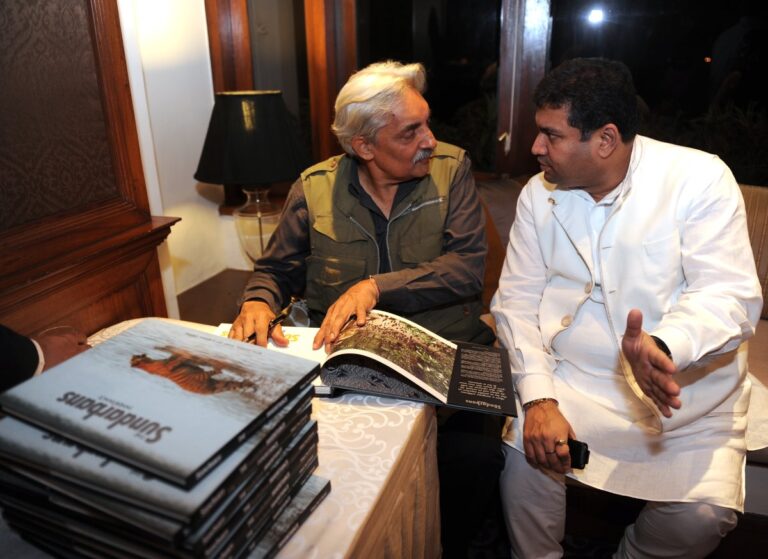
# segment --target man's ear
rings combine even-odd
[[[354,136],[351,140],[351,146],[358,158],[365,161],[369,161],[373,159],[373,145],[366,139],[362,136]]]
[[[616,125],[612,123],[608,123],[599,130],[599,136],[598,153],[603,157],[607,157],[611,155],[622,142],[621,135]]]

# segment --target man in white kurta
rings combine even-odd
[[[545,77],[536,92],[538,134],[532,149],[542,169],[521,192],[504,267],[492,308],[501,342],[509,350],[517,392],[524,411],[505,436],[507,461],[502,478],[502,495],[514,554],[521,557],[561,557],[565,510],[564,473],[593,487],[650,501],[635,523],[628,528],[616,554],[620,557],[705,557],[736,524],[735,511],[743,510],[746,413],[750,394],[744,341],[753,335],[763,301],[748,237],[743,200],[731,171],[714,155],[637,136],[636,97],[628,70],[620,63],[584,58],[566,62]],[[571,470],[567,442],[569,437],[588,442],[592,454],[584,470]]]

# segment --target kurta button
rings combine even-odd
[[[561,324],[563,327],[567,327],[571,325],[573,321],[573,317],[570,315],[565,315],[561,320]]]
[[[592,289],[592,284],[590,283],[586,283],[584,288],[584,292],[587,294],[591,293]]]

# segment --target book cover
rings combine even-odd
[[[285,433],[301,429],[309,419],[312,388],[307,387],[287,404],[256,433],[249,438],[207,476],[191,489],[187,490],[107,457],[88,448],[11,417],[0,418],[0,456],[12,469],[45,482],[45,476],[52,478],[51,482],[59,491],[80,499],[95,507],[109,507],[119,510],[122,502],[126,505],[122,511],[124,518],[139,523],[153,523],[153,515],[142,515],[141,508],[160,514],[176,522],[156,523],[156,529],[168,537],[175,536],[183,524],[194,528],[213,515],[225,500],[238,493],[237,489],[280,453],[280,439],[285,438]],[[132,513],[130,505],[138,509]]]
[[[52,498],[44,486],[25,479],[17,473],[0,470],[0,500],[7,516],[21,513],[39,518],[44,528],[41,535],[50,535],[57,525],[63,537],[80,539],[81,544],[109,545],[122,552],[136,554],[140,557],[167,556],[204,558],[219,557],[225,548],[236,550],[244,546],[243,538],[248,530],[254,527],[262,528],[268,525],[274,514],[274,509],[292,496],[298,489],[293,486],[307,478],[317,466],[317,423],[311,420],[290,440],[279,460],[264,472],[257,472],[256,486],[248,494],[236,499],[235,507],[226,516],[201,530],[202,538],[193,537],[180,543],[169,542],[158,536],[151,526],[137,531],[117,515],[108,517],[101,511],[59,498]]]
[[[238,531],[229,543],[217,553],[216,559],[227,559],[243,557],[253,545],[263,537],[276,520],[290,504],[293,499],[313,476],[313,472],[317,466],[317,458],[308,455],[292,468],[278,486],[271,491],[259,514],[248,517],[239,527]]]
[[[25,502],[35,501],[46,507],[64,509],[89,516],[89,524],[94,526],[118,524],[121,529],[133,531],[145,541],[156,540],[159,545],[203,549],[228,529],[228,525],[235,515],[247,510],[254,499],[253,495],[264,489],[275,471],[287,461],[296,459],[299,455],[296,445],[299,432],[309,442],[316,446],[317,437],[315,423],[305,421],[283,437],[280,445],[288,445],[268,460],[250,468],[247,478],[230,492],[225,486],[216,492],[224,495],[224,499],[199,528],[129,504],[37,471],[30,466],[6,462],[2,463],[7,469],[0,468],[0,499],[17,495],[26,487]],[[30,486],[36,488],[36,495],[29,491]],[[11,484],[7,483],[2,479],[12,477]]]
[[[148,319],[46,372],[0,394],[0,404],[5,412],[62,435],[184,487],[192,487],[276,412],[288,400],[311,382],[317,371],[317,363],[161,321]]]
[[[171,557],[179,557],[172,548],[164,549],[151,547],[146,540],[137,540],[129,534],[118,535],[101,529],[91,524],[87,520],[68,512],[48,509],[17,502],[4,504],[4,515],[10,527],[19,533],[22,537],[39,546],[41,540],[60,548],[70,549],[78,556],[93,556],[101,559],[107,557],[154,559],[167,559]]]
[[[324,386],[407,399],[501,415],[516,416],[516,407],[510,367],[506,351],[500,348],[464,343],[455,344],[404,318],[382,311],[374,310],[369,313],[366,324],[360,328],[351,320],[341,332],[326,356],[324,349],[311,350],[311,342],[317,330],[313,328],[287,328],[290,342],[288,348],[274,348],[278,351],[293,354],[322,363],[320,378]]]
[[[288,339],[289,343],[286,347],[277,346],[270,337],[267,349],[293,355],[323,364],[327,356],[323,348],[316,350],[312,348],[314,337],[320,329],[316,327],[294,326],[287,326],[283,325],[282,328],[283,335]],[[333,396],[334,392],[333,388],[324,384],[318,375],[313,381],[314,393],[318,396]],[[216,335],[227,336],[231,328],[231,323],[220,323],[217,328]]]
[[[256,490],[243,505],[241,509],[230,521],[216,540],[202,548],[205,556],[221,558],[229,556],[236,556],[239,550],[245,547],[254,536],[267,528],[274,519],[278,510],[282,509],[316,468],[318,463],[317,452],[317,434],[310,430],[302,433],[300,438],[290,451],[290,458],[282,463],[270,474],[261,487]],[[198,545],[195,550],[200,550]]]

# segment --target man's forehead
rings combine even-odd
[[[413,91],[414,96],[408,99],[405,95],[401,97],[398,106],[389,119],[387,124],[394,124],[398,130],[404,131],[417,128],[423,124],[424,120],[430,117],[431,111],[427,102],[418,92]]]
[[[568,123],[569,111],[567,106],[554,107],[550,106],[545,106],[537,109],[535,113],[535,121],[539,127],[545,126],[548,128],[555,128],[563,130],[573,127]]]

